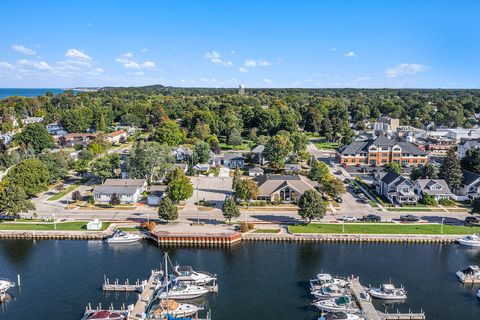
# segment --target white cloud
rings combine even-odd
[[[133,56],[134,55],[130,52],[128,52],[122,55],[127,58],[132,58]]]
[[[271,84],[272,82],[272,80],[268,78],[263,79],[263,82],[267,84]]]
[[[80,51],[76,49],[70,49],[66,52],[65,56],[69,58],[76,59],[87,60],[91,60],[91,57]]]
[[[154,62],[150,61],[145,61],[140,65],[144,68],[149,69],[155,69],[156,66]]]
[[[212,51],[210,52],[206,52],[204,55],[204,59],[208,60],[213,63],[222,65],[225,67],[229,67],[233,66],[233,62],[231,61],[224,61],[221,57],[220,53],[219,53],[216,51]]]
[[[101,74],[105,72],[104,71],[102,68],[96,68],[88,72],[87,73],[87,74],[96,76]]]
[[[348,51],[344,53],[344,56],[348,58],[355,58],[358,56],[352,51]]]
[[[0,68],[7,69],[13,69],[13,65],[11,65],[11,64],[4,61],[0,61]]]
[[[120,57],[121,58],[117,58],[116,61],[117,62],[124,64],[129,62],[130,60],[126,58]]]
[[[142,47],[141,52],[145,52],[144,53],[148,51],[148,49],[147,48],[143,48]]]
[[[244,64],[245,67],[264,67],[271,66],[272,63],[266,60],[259,60],[251,59],[247,59]]]
[[[248,71],[248,69],[244,67],[240,67],[239,70],[239,71],[243,73],[247,73]]]
[[[36,55],[36,51],[34,50],[21,45],[14,44],[13,46],[12,44],[12,49],[23,54],[28,55]]]
[[[16,62],[21,66],[27,66],[37,70],[44,70],[53,71],[53,68],[47,63],[43,61],[36,61],[23,59]]]
[[[129,61],[123,64],[125,65],[122,65],[126,68],[139,69],[142,67],[139,64],[133,61]]]
[[[333,52],[337,51],[337,49],[335,48],[331,48],[332,53]]]
[[[414,64],[402,63],[404,64],[399,64],[392,68],[387,69],[385,72],[388,78],[395,78],[404,76],[413,75],[427,71],[430,67],[425,65],[419,64]]]

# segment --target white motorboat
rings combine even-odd
[[[343,312],[330,312],[325,314],[324,314],[317,320],[364,320],[364,318],[357,315]]]
[[[312,290],[311,293],[315,298],[320,299],[328,299],[337,298],[346,294],[346,289],[342,288],[335,284],[326,284],[315,290]]]
[[[181,318],[191,316],[195,314],[199,311],[203,310],[203,308],[192,304],[184,303],[180,303],[172,299],[165,299],[160,301],[160,303],[155,307],[152,310],[153,315],[158,315],[162,317],[162,319],[168,315],[172,316],[170,317]]]
[[[158,299],[165,299],[169,297],[173,299],[183,300],[194,299],[202,296],[210,292],[205,287],[183,283],[178,282],[170,288],[168,292],[166,291],[161,291],[158,295]]]
[[[191,266],[178,266],[178,265],[174,267],[174,272],[176,280],[186,282],[192,283],[198,285],[204,285],[213,281],[217,281],[217,276],[203,271],[194,271]]]
[[[9,289],[16,286],[14,282],[4,278],[0,278],[0,293],[2,292],[4,293]]]
[[[118,230],[110,237],[105,240],[106,243],[111,244],[115,244],[130,243],[139,241],[142,237],[140,235],[128,233]]]
[[[477,293],[477,296],[480,300],[480,288]]]
[[[457,240],[460,245],[468,246],[473,247],[480,247],[480,236],[476,234],[472,235],[469,235],[463,238]]]
[[[327,285],[334,284],[342,288],[348,286],[350,282],[348,280],[339,278],[335,278],[333,277],[329,274],[323,273],[319,273],[321,274],[317,274],[316,278],[310,280],[311,291],[319,290],[323,286]]]
[[[314,301],[313,304],[315,306],[319,309],[326,312],[336,312],[355,313],[359,312],[359,308],[355,302],[351,300],[350,296],[345,296],[345,295],[335,299],[321,300]]]
[[[480,282],[480,268],[476,265],[471,265],[466,268],[462,270],[456,272],[457,277],[459,278],[462,283],[469,282]]]
[[[403,300],[407,298],[406,290],[402,287],[397,289],[394,285],[390,284],[382,284],[380,288],[374,288],[369,290],[369,293],[371,297],[384,300]]]

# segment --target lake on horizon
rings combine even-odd
[[[58,94],[64,92],[64,89],[54,88],[0,88],[0,99],[1,99],[12,96],[18,96],[31,97],[42,96],[46,94],[44,93],[51,92],[54,94]]]

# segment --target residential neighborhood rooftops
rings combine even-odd
[[[223,155],[223,160],[231,161],[232,160],[243,160],[244,158],[242,154],[240,153],[227,153]]]
[[[468,186],[477,181],[480,177],[480,175],[479,175],[467,170],[462,170],[463,174],[463,184]]]
[[[115,137],[121,135],[126,134],[126,131],[122,130],[118,130],[107,134],[107,137]]]

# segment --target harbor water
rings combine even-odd
[[[219,279],[219,292],[209,294],[205,299],[198,301],[211,310],[213,320],[276,319],[294,320],[316,319],[318,312],[310,304],[313,298],[309,293],[309,279],[321,271],[344,276],[352,275],[359,276],[362,284],[374,286],[392,281],[396,285],[404,285],[408,293],[408,299],[403,304],[383,304],[375,301],[375,306],[382,311],[425,311],[428,320],[479,320],[480,300],[475,296],[479,286],[462,285],[455,276],[455,272],[470,264],[480,265],[480,250],[465,248],[455,245],[388,244],[346,244],[249,242],[221,248],[174,247],[160,248],[149,242],[119,245],[108,245],[100,241],[24,240],[1,240],[0,245],[0,277],[16,280],[19,273],[21,277],[21,286],[9,290],[10,300],[0,305],[0,320],[32,319],[55,320],[80,319],[87,304],[109,306],[112,302],[115,307],[134,302],[138,296],[134,293],[104,293],[101,288],[105,274],[111,279],[127,280],[147,279],[152,269],[160,268],[164,250],[168,251],[172,261],[217,274]]]

